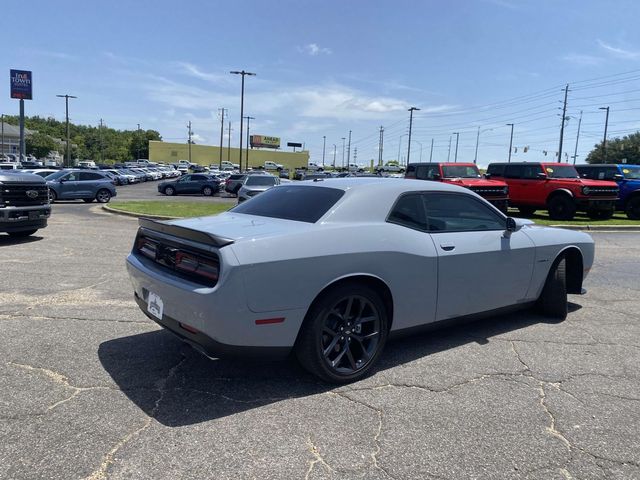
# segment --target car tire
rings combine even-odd
[[[57,199],[57,195],[55,191],[53,189],[49,189],[49,201],[50,203],[54,203]]]
[[[21,231],[13,232],[9,232],[9,236],[17,238],[22,238],[30,236],[37,232],[38,229],[34,229],[32,230]]]
[[[626,207],[625,211],[628,218],[634,220],[640,220],[640,196],[635,196],[628,201]]]
[[[588,217],[592,219],[606,220],[612,218],[614,214],[614,209],[610,209],[608,210],[589,210],[587,213]]]
[[[549,200],[548,205],[548,209],[549,217],[554,220],[571,220],[574,218],[576,210],[575,204],[572,198],[564,194],[556,195]]]
[[[111,193],[106,189],[100,189],[97,193],[95,198],[97,202],[102,203],[107,203],[110,201],[111,197]]]
[[[205,196],[213,196],[214,194],[214,189],[208,186],[204,186],[202,190],[202,194]]]
[[[92,198],[84,198],[86,199],[81,199],[86,203],[91,203],[95,200]]]
[[[318,298],[307,313],[295,346],[295,353],[300,364],[311,373],[330,383],[343,384],[358,380],[370,373],[385,345],[388,334],[388,324],[387,311],[380,295],[369,286],[354,282],[350,282],[329,290]],[[361,322],[362,318],[367,318],[366,322]]]
[[[536,305],[537,311],[555,321],[561,321],[566,318],[568,311],[568,306],[566,282],[566,260],[562,256],[552,267],[548,275],[540,296],[537,301]]]
[[[174,188],[170,186],[167,187],[166,186],[163,192],[163,193],[168,196],[172,196],[176,194],[176,192]]]
[[[523,215],[526,216],[531,216],[536,212],[536,208],[535,207],[523,206],[522,207],[518,207],[519,212]]]

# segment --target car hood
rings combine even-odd
[[[44,184],[45,180],[38,175],[29,173],[5,173],[8,171],[0,171],[0,183],[5,182],[21,182],[40,183]]]
[[[236,241],[243,239],[251,239],[259,237],[284,234],[311,228],[313,224],[301,222],[250,215],[227,212],[218,215],[176,220],[165,222],[170,224],[195,230],[200,231],[213,235],[230,239]]]
[[[584,186],[595,187],[618,187],[617,183],[612,181],[600,180],[595,180],[579,178],[555,178],[551,177],[550,180],[556,183],[575,184],[579,184]]]
[[[443,180],[447,183],[455,184],[465,186],[490,187],[505,187],[506,183],[501,181],[495,180],[491,180],[480,178],[446,178]]]

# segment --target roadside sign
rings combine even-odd
[[[10,98],[24,100],[32,100],[32,72],[30,71],[16,70],[10,69]]]

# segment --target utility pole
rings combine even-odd
[[[408,165],[410,160],[411,140],[412,128],[412,124],[413,112],[420,109],[416,107],[411,107],[407,110],[410,112],[410,120],[408,137],[408,150],[407,154],[406,165]]]
[[[577,154],[578,144],[580,132],[581,124],[582,117],[583,111],[580,111],[580,114],[578,126],[576,138],[575,148],[573,158],[573,162],[574,166],[576,164]]]
[[[246,151],[245,168],[248,169],[249,165],[249,156],[250,134],[250,120],[255,119],[255,117],[247,116],[248,117],[244,117],[247,121],[247,128]]]
[[[1,145],[0,156],[4,157],[5,144],[4,139],[4,114],[1,114]]]
[[[249,75],[250,76],[254,76],[257,74],[241,70],[243,71],[230,71],[231,74],[241,75],[242,79],[241,84],[241,97],[240,124],[239,155],[239,163],[240,171],[242,171],[242,151],[243,129],[243,114],[244,92],[244,88],[245,76]]]
[[[474,160],[474,164],[477,163],[478,151],[479,144],[480,126],[478,126],[476,142]]]
[[[450,134],[448,149],[447,163],[448,162],[450,161],[451,145],[452,138]]]
[[[103,140],[102,133],[103,123],[103,119],[100,119],[99,134],[100,147],[101,163],[104,163],[104,153]]]
[[[565,88],[564,99],[563,110],[562,114],[561,123],[560,137],[559,146],[558,161],[561,162],[562,160],[563,141],[565,120],[566,118],[567,99],[569,88],[568,83]]]
[[[336,144],[333,144],[334,149],[333,150],[333,168],[335,169],[336,158],[336,154],[337,148]]]
[[[220,145],[219,164],[219,168],[221,171],[221,166],[223,154],[222,149],[223,151],[223,136],[224,126],[225,112],[226,108],[222,108],[218,110],[222,111],[221,112],[221,119],[220,140]]]
[[[607,140],[607,133],[608,125],[609,111],[610,107],[608,106],[606,107],[601,107],[598,109],[602,110],[606,110],[606,114],[605,125],[603,141],[603,148],[604,160],[606,164],[607,154],[606,144]]]
[[[430,160],[428,161],[432,162],[433,148],[434,144],[434,140],[432,137],[431,141],[430,154]]]
[[[326,135],[324,135],[323,138],[323,146],[322,161],[322,165],[324,169],[325,162],[325,158],[326,140]]]
[[[511,127],[510,142],[509,147],[508,162],[510,163],[511,158],[512,146],[513,135],[514,125],[513,123],[508,123],[510,124],[506,124],[506,125]]]
[[[140,125],[138,122],[137,127],[137,143],[137,158],[136,160],[140,159],[140,134],[141,128],[140,130]],[[190,158],[189,156],[189,160],[190,162]]]
[[[192,160],[191,149],[192,140],[191,142],[192,133],[191,126],[191,122],[190,120],[187,126],[188,126],[188,160],[190,164]]]
[[[228,125],[228,144],[227,157],[227,161],[230,162],[230,154],[231,136],[232,127],[231,129],[231,123],[229,120]]]
[[[344,137],[342,137],[342,167],[344,170],[345,162],[345,142],[346,138]]]
[[[61,98],[65,98],[66,123],[66,153],[67,161],[66,166],[69,167],[71,166],[71,156],[70,141],[69,118],[68,102],[69,98],[76,99],[78,97],[66,94],[64,95],[55,95]]]
[[[351,136],[352,132],[353,131],[349,130],[348,144],[347,155],[347,167],[348,167],[350,162],[351,144]]]
[[[454,163],[457,163],[458,144],[459,142],[459,132],[454,132],[452,133],[456,135],[456,142],[454,159]]]
[[[379,152],[378,159],[378,166],[382,166],[383,162],[383,145],[384,127],[380,125],[380,132],[379,143],[378,154]]]

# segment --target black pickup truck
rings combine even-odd
[[[16,237],[25,237],[33,234],[39,229],[46,227],[51,210],[47,184],[43,178],[35,174],[21,173],[19,171],[9,172],[0,171],[0,231]]]

